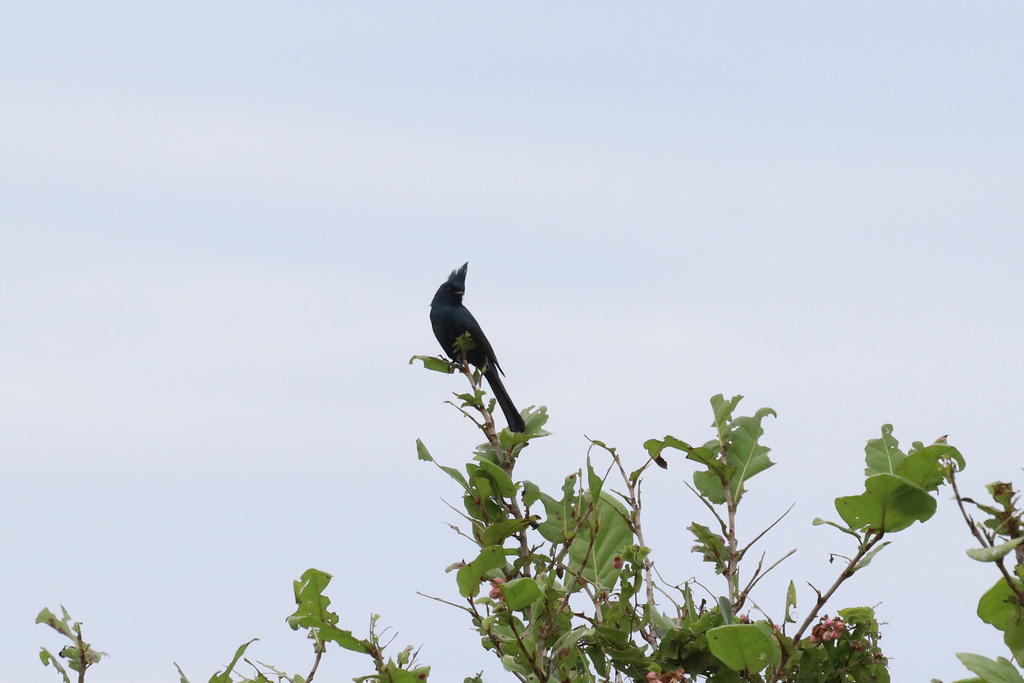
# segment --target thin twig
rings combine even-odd
[[[772,570],[797,551],[797,549],[792,549],[783,556],[762,573],[760,571],[761,564],[758,565],[758,570],[745,589],[741,592],[737,609],[744,603],[750,592],[758,582]]]
[[[983,547],[992,547],[995,543],[979,531],[975,523],[966,512],[956,482],[952,466],[950,466],[949,473],[949,479],[954,491],[954,495],[965,521],[973,534],[979,541]],[[1015,594],[1019,602],[1024,602],[1024,590],[1015,582],[1006,568],[1002,557],[995,561],[1007,585]]]
[[[788,515],[795,505],[795,501],[789,509],[757,536],[741,550],[739,554],[741,559],[750,548],[776,525],[786,516]]]
[[[472,610],[471,610],[464,606],[453,603],[437,597],[425,594],[421,592],[417,591],[417,595],[433,600],[437,601],[442,603],[456,608],[467,612],[472,614]]]
[[[955,475],[950,467],[950,480],[958,506],[968,526],[972,533],[979,541],[983,547],[991,547],[992,543],[978,530],[973,520],[966,511],[956,483]]]
[[[322,656],[323,650],[319,647],[317,647],[316,657],[312,668],[309,674],[306,679],[306,683],[310,683],[313,679],[316,672]],[[318,646],[322,643],[317,643]]]

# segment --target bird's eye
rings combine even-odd
[[[451,292],[451,286],[447,286],[446,289],[447,292]]]

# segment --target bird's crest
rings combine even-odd
[[[449,284],[455,286],[459,291],[464,291],[465,287],[465,281],[468,269],[468,261],[458,269],[451,272],[448,281]]]

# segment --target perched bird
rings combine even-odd
[[[462,304],[468,267],[468,262],[459,269],[452,271],[447,281],[439,287],[431,303],[430,318],[434,334],[446,354],[458,361],[463,361],[454,348],[456,340],[468,331],[475,347],[466,352],[466,360],[474,366],[483,369],[483,375],[487,380],[512,432],[525,432],[525,422],[513,404],[501,381],[500,374],[504,374],[489,342],[473,315]]]

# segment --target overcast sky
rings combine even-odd
[[[446,464],[462,464],[479,439],[446,401],[460,380],[408,366],[410,355],[439,353],[427,319],[430,297],[452,268],[470,261],[465,302],[489,334],[517,405],[548,405],[553,436],[529,447],[517,472],[550,489],[584,462],[587,435],[619,447],[632,465],[643,461],[642,441],[667,434],[695,443],[711,438],[709,396],[743,394],[742,414],[771,405],[765,438],[777,466],[752,481],[739,527],[748,540],[795,501],[791,515],[762,543],[770,558],[800,548],[753,597],[778,619],[790,578],[798,584],[801,615],[838,572],[828,553],[853,554],[847,537],[810,520],[837,517],[832,499],[863,491],[863,444],[890,421],[903,445],[944,435],[967,456],[964,492],[979,497],[990,480],[1021,480],[1024,187],[1024,10],[1018,2],[686,3],[41,3],[14,1],[0,8],[0,620],[5,681],[57,680],[38,663],[38,647],[62,648],[58,635],[32,623],[40,608],[67,606],[96,648],[111,653],[89,676],[107,682],[176,681],[175,660],[194,682],[206,680],[252,637],[251,657],[306,676],[311,646],[283,622],[294,608],[291,582],[312,566],[337,576],[328,591],[344,625],[362,636],[374,611],[433,666],[432,681],[456,681],[484,669],[487,682],[510,681],[456,610],[416,596],[416,590],[452,599],[458,589],[442,568],[473,553],[446,525],[459,492],[438,470],[415,459],[417,436]],[[944,490],[934,520],[899,533],[868,569],[843,586],[827,609],[876,603],[894,681],[964,678],[954,652],[1006,655],[999,633],[976,618],[976,604],[998,574],[963,554],[973,541]],[[684,488],[693,468],[679,458],[647,480],[647,538],[663,575],[723,590],[683,529],[707,512]],[[372,673],[365,657],[332,650],[316,676],[335,681]]]

